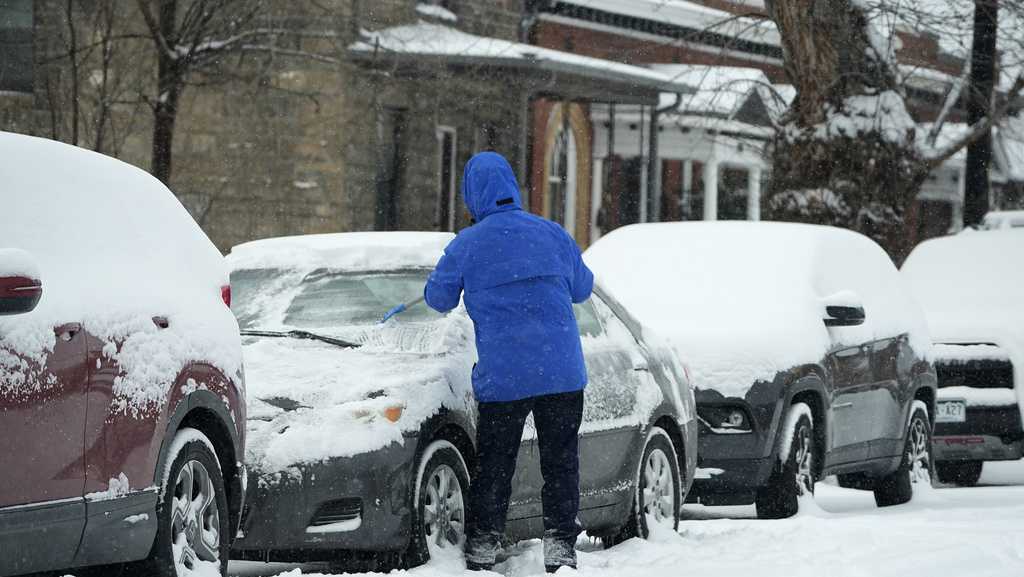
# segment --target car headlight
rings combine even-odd
[[[748,433],[752,431],[751,421],[748,413],[744,407],[738,406],[720,405],[722,406],[697,406],[699,421],[712,433],[725,434]]]
[[[398,422],[401,418],[404,412],[404,406],[399,404],[392,404],[379,409],[361,408],[353,410],[352,414],[356,419],[367,423],[371,423],[375,421],[380,417],[392,423]]]

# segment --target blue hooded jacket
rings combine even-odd
[[[468,313],[475,325],[478,362],[472,373],[475,396],[479,402],[511,401],[530,397],[583,390],[588,380],[573,306],[590,298],[594,276],[582,261],[579,247],[561,226],[523,210],[516,180],[509,163],[500,154],[485,152],[474,156],[465,167],[462,189],[464,200],[476,224],[462,231],[449,244],[425,286],[425,303],[442,313],[457,307],[463,292]]]

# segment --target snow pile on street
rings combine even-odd
[[[235,319],[221,299],[221,287],[229,283],[223,258],[171,192],[148,173],[112,158],[52,141],[0,132],[0,154],[4,167],[4,189],[9,195],[0,214],[0,247],[25,250],[37,265],[43,281],[43,296],[36,310],[28,314],[0,318],[0,387],[17,389],[25,384],[27,371],[39,370],[55,343],[54,326],[80,321],[84,330],[102,340],[104,356],[117,362],[121,371],[114,384],[114,407],[131,414],[160,407],[179,372],[191,361],[208,361],[230,378],[241,372],[241,352]],[[168,318],[169,328],[160,330],[152,320],[155,315]],[[24,256],[14,259],[18,268],[25,268]],[[0,259],[13,254],[5,250]]]
[[[686,506],[678,534],[660,530],[648,541],[633,539],[607,550],[583,537],[578,544],[579,572],[564,570],[558,575],[588,577],[716,577],[755,574],[759,577],[921,577],[1017,577],[1024,573],[1024,534],[1019,523],[1024,516],[1024,487],[992,485],[1024,482],[1023,463],[987,463],[981,481],[989,487],[936,489],[904,506],[880,509],[875,506],[871,492],[842,489],[831,483],[817,483],[815,496],[801,503],[802,514],[788,520],[755,520],[753,507],[714,507]],[[497,565],[494,572],[468,573],[458,552],[429,562],[426,566],[390,574],[412,577],[538,577],[544,574],[541,542],[533,540],[519,543],[508,560]],[[302,566],[233,562],[228,573],[233,577],[320,577],[332,573],[320,565]],[[360,577],[379,574],[355,574]]]
[[[692,371],[694,386],[741,398],[757,380],[771,380],[779,372],[802,364],[819,362],[835,344],[856,343],[909,333],[911,346],[922,355],[931,347],[919,309],[902,289],[896,269],[880,247],[862,235],[836,228],[794,224],[737,222],[638,224],[617,229],[594,244],[583,256],[604,285],[645,327],[665,336]],[[827,329],[823,323],[825,303],[852,290],[864,306],[867,319],[862,326]]]
[[[1024,383],[1024,269],[1024,228],[987,231],[967,230],[957,235],[929,240],[917,246],[904,263],[901,273],[910,289],[925,309],[931,333],[936,343],[958,344],[994,343],[1014,364],[1014,383]],[[941,347],[937,353],[947,355],[956,350],[951,347]],[[1020,403],[1024,387],[1017,386],[1017,396]],[[969,354],[981,349],[971,348],[958,354]]]

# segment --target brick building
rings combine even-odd
[[[763,149],[772,134],[772,126],[795,95],[784,74],[779,33],[770,21],[749,16],[765,12],[762,0],[679,0],[668,3],[657,0],[552,0],[538,6],[530,37],[537,45],[651,67],[697,89],[688,95],[663,94],[658,108],[597,103],[538,102],[533,111],[533,156],[531,185],[534,205],[550,218],[563,219],[568,214],[580,219],[581,211],[557,207],[589,195],[590,239],[625,223],[662,220],[760,219],[763,183],[770,176]],[[898,28],[896,44],[909,110],[917,120],[935,120],[965,63],[941,50],[936,37]],[[962,228],[964,161],[962,152],[930,176],[909,216],[908,235],[919,240]],[[1024,151],[1024,139],[1000,138],[997,130],[992,181],[997,194],[1019,189]],[[957,103],[939,140],[947,140],[965,127],[960,121],[962,107]],[[576,169],[575,181],[560,179],[557,172],[567,165]],[[574,158],[567,161],[563,133],[572,134]],[[566,123],[562,109],[573,110]]]

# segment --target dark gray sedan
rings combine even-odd
[[[421,293],[427,275],[452,235],[429,233],[355,233],[272,239],[241,245],[232,252],[234,307],[243,331],[249,402],[249,495],[233,557],[256,560],[335,561],[344,569],[418,564],[440,549],[458,546],[463,538],[469,484],[475,461],[474,401],[469,376],[475,358],[472,325],[462,308],[443,316],[420,304],[382,325],[377,322],[382,312]],[[631,536],[646,536],[651,522],[677,527],[679,510],[693,479],[697,430],[692,393],[683,368],[667,349],[644,339],[632,318],[597,286],[593,298],[575,308],[589,372],[584,421],[581,434],[581,520],[588,533],[611,545]],[[508,533],[512,540],[542,535],[541,477],[533,425],[528,421],[521,447],[509,514]]]

